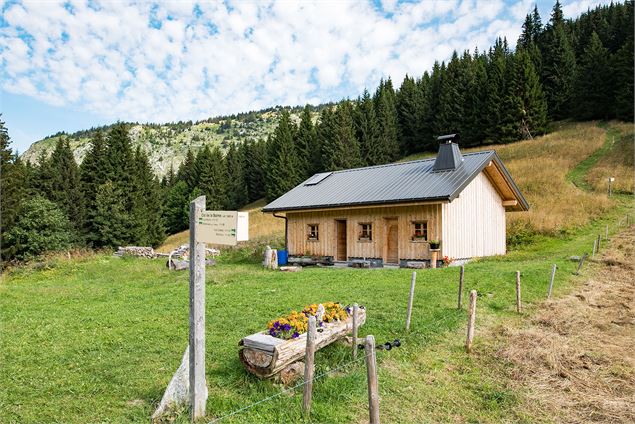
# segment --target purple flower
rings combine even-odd
[[[275,337],[276,335],[276,330],[273,328],[272,327],[269,331],[270,335]]]
[[[297,338],[299,337],[299,333],[297,332],[295,332],[292,334],[292,338]]]
[[[282,331],[285,331],[286,332],[291,330],[291,325],[287,324],[284,324],[282,327]]]

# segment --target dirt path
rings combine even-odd
[[[635,274],[633,265],[635,245],[635,227],[615,236],[606,250],[594,258],[592,276],[569,295],[546,303],[523,328],[503,328],[498,335],[498,357],[512,364],[512,385],[529,394],[522,407],[549,421],[568,423],[593,422],[635,422]]]

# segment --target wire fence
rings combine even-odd
[[[279,392],[264,398],[209,421],[208,424],[212,424],[220,422],[226,419],[252,409],[262,404],[276,399],[299,388],[304,386],[310,381],[314,382],[335,373],[347,368],[350,366],[366,359],[370,353],[366,352],[356,359],[342,363],[334,368],[315,376],[312,380],[303,380],[297,384],[281,390]],[[449,315],[427,323],[425,325],[416,327],[417,331],[408,334],[409,337],[416,336],[428,335],[427,333],[423,333],[422,330],[428,330],[441,324],[456,320],[457,315]],[[382,345],[378,345],[378,350],[383,350]],[[362,337],[357,339],[364,340]]]
[[[310,380],[303,379],[300,383],[283,389],[276,393],[209,421],[208,424],[214,424],[250,410],[260,405],[274,400],[301,387],[305,386],[309,381],[316,381],[340,371],[367,358],[370,353],[367,350],[364,355],[361,355],[356,359],[342,363],[334,368],[315,376]],[[446,323],[453,322],[459,323],[467,318],[465,314],[458,315],[453,313],[429,322],[424,325],[419,325],[413,328],[413,332],[407,332],[407,337],[412,340],[413,337],[427,339],[430,335],[430,330]],[[629,216],[627,215],[617,222],[613,228],[618,230],[624,224],[629,224]],[[606,238],[604,239],[608,240],[609,231],[607,225]],[[378,350],[382,350],[382,345],[378,345]],[[362,337],[357,340],[364,340]]]
[[[275,399],[281,396],[307,384],[310,381],[315,381],[346,368],[352,364],[365,360],[367,355],[367,354],[358,357],[358,358],[339,365],[335,368],[316,376],[311,380],[305,380],[293,386],[286,388],[275,394],[262,399],[246,406],[233,411],[227,414],[210,421],[208,424],[213,424],[253,408],[259,405]]]

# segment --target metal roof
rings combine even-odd
[[[368,205],[423,201],[451,201],[492,161],[496,162],[516,196],[520,205],[526,210],[528,205],[494,150],[463,154],[463,160],[456,169],[444,171],[433,171],[435,158],[345,170],[333,172],[316,184],[309,185],[305,183],[315,181],[315,176],[302,183],[264,207],[262,212],[269,212],[329,208],[358,205]]]

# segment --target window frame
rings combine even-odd
[[[412,231],[411,242],[428,242],[430,238],[429,230],[428,225],[428,220],[418,220],[416,221],[412,221]],[[422,225],[421,231],[421,235],[417,235],[418,230],[417,229],[417,225]]]
[[[310,223],[312,224],[307,224],[307,241],[315,242],[319,241],[319,224],[317,223]]]
[[[358,225],[359,225],[358,242],[372,242],[373,240],[373,223],[371,222],[359,222]]]

